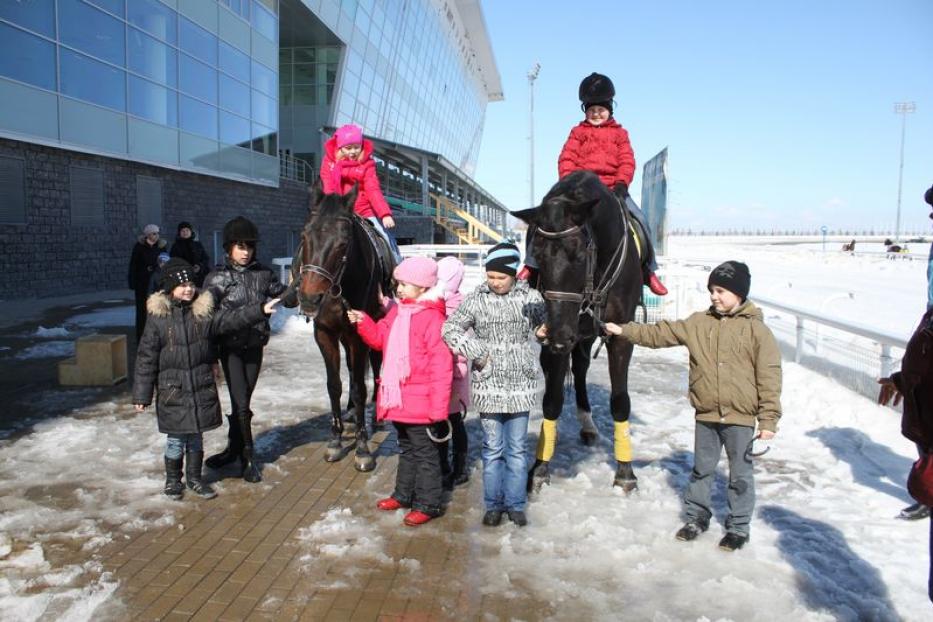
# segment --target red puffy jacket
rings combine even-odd
[[[558,161],[559,178],[562,178],[570,173],[580,170],[588,170],[594,172],[604,184],[611,189],[620,182],[630,185],[634,175],[636,160],[627,132],[614,118],[610,118],[599,126],[592,125],[585,120],[573,128],[561,151]]]
[[[384,197],[376,174],[375,163],[372,158],[373,146],[370,140],[364,139],[359,159],[355,161],[336,159],[336,137],[331,137],[325,144],[325,153],[320,171],[324,192],[328,194],[345,194],[351,190],[354,184],[358,184],[358,195],[353,210],[362,217],[376,216],[380,219],[393,214]]]
[[[399,304],[420,305],[424,309],[411,316],[409,343],[410,375],[400,384],[402,407],[384,410],[377,396],[377,418],[412,424],[426,424],[447,419],[453,371],[453,355],[441,336],[441,330],[446,318],[444,301],[435,299],[427,300],[422,298],[415,301],[406,300]],[[357,327],[359,335],[368,346],[379,351],[384,351],[398,312],[398,305],[393,305],[384,318],[375,323],[366,313]],[[386,360],[383,365],[392,364]]]

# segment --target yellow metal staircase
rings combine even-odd
[[[496,244],[504,239],[502,235],[468,212],[459,207],[447,197],[443,197],[433,194],[429,194],[435,206],[435,222],[449,232],[456,236],[459,244],[474,245],[488,243],[490,239]]]

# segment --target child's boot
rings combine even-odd
[[[659,296],[663,296],[667,294],[668,290],[660,280],[655,272],[648,271],[647,284],[650,290],[655,294]]]
[[[186,486],[199,496],[205,499],[212,499],[218,495],[211,486],[202,481],[202,473],[203,451],[198,452],[186,452],[185,463]]]
[[[242,470],[241,475],[245,481],[252,483],[260,482],[262,479],[260,472],[254,458],[254,450],[253,439],[251,431],[251,423],[252,413],[248,412],[239,416],[240,426],[243,439],[243,446],[241,457]]]
[[[232,415],[228,415],[227,418],[229,426],[228,433],[228,443],[226,448],[221,452],[207,458],[205,463],[209,468],[218,469],[239,459],[242,451],[243,441],[240,429],[238,418]]]
[[[166,480],[163,493],[167,496],[175,500],[181,499],[183,495],[184,487],[181,480],[182,476],[182,459],[173,459],[168,457],[164,457],[164,461],[166,474]]]
[[[453,486],[459,486],[468,483],[469,479],[469,475],[466,469],[466,452],[455,451],[453,455],[453,466],[451,476]]]

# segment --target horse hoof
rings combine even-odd
[[[584,446],[591,446],[595,445],[598,439],[598,434],[594,432],[590,432],[582,430],[580,432],[580,437],[581,441]]]
[[[362,472],[370,472],[374,470],[376,465],[375,460],[372,456],[357,456],[355,460],[355,467],[357,471]]]
[[[630,480],[625,480],[615,479],[612,486],[622,488],[623,492],[627,495],[637,490],[638,488],[637,484],[637,480],[632,479]]]
[[[325,458],[325,462],[336,462],[340,460],[343,456],[343,448],[338,445],[336,446],[330,446],[326,449]]]
[[[630,462],[619,462],[613,483],[613,487],[622,487],[624,494],[629,494],[637,489],[637,479],[635,475]]]
[[[546,462],[535,463],[530,472],[528,479],[528,492],[538,493],[544,484],[550,485],[550,481],[548,465]]]

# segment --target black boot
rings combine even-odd
[[[217,496],[217,494],[210,485],[203,482],[201,478],[202,473],[203,451],[198,452],[186,452],[185,465],[186,484],[189,489],[199,496],[205,499],[211,499]]]
[[[164,494],[174,500],[180,500],[183,495],[184,487],[181,481],[182,475],[182,459],[173,459],[168,457],[164,457],[166,476],[165,486],[163,490]]]
[[[209,468],[218,469],[231,463],[239,459],[242,452],[243,444],[242,435],[237,417],[228,414],[227,418],[229,426],[228,433],[228,442],[227,446],[223,451],[208,458],[205,463]]]
[[[262,479],[260,472],[254,458],[254,448],[251,430],[251,423],[252,413],[247,413],[239,416],[240,427],[243,440],[243,448],[241,454],[241,467],[242,465],[241,477],[246,481],[252,483],[260,482]]]
[[[463,420],[463,416],[460,412],[455,415],[451,414],[452,432],[452,466],[451,477],[453,486],[460,486],[469,482],[469,473],[467,472],[466,465],[468,450],[468,438]]]

